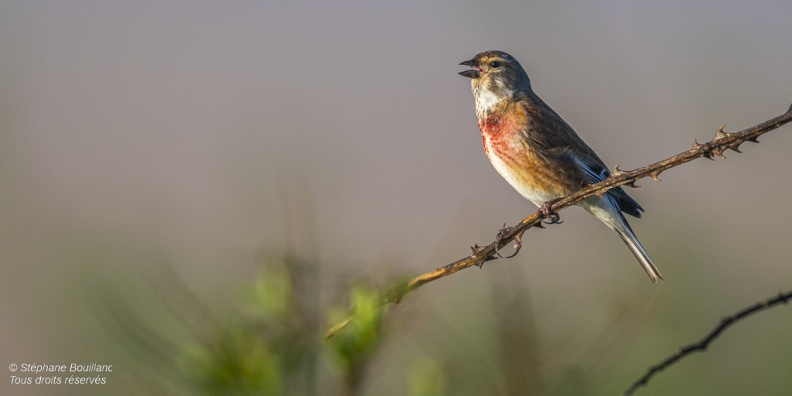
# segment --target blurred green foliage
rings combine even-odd
[[[425,311],[434,304],[411,295],[408,307],[380,306],[382,290],[373,286],[374,281],[360,281],[328,291],[319,286],[318,264],[288,256],[266,259],[257,277],[241,286],[242,293],[221,313],[203,308],[173,311],[174,301],[162,301],[188,331],[173,343],[174,333],[159,333],[160,338],[172,340],[155,344],[176,345],[160,355],[165,362],[169,354],[180,378],[163,387],[162,394],[173,394],[173,383],[179,384],[184,394],[227,395],[360,395],[376,394],[422,396],[447,395],[540,395],[611,394],[622,391],[652,363],[670,350],[656,341],[667,343],[668,318],[650,316],[654,305],[641,297],[644,288],[633,287],[613,293],[614,307],[595,316],[602,324],[581,332],[553,324],[553,307],[536,305],[526,287],[521,267],[504,267],[469,278],[459,277],[453,288],[460,292],[444,297],[443,306]],[[681,375],[689,381],[680,383],[663,374],[639,393],[702,388],[674,366],[674,378]],[[355,318],[328,340],[323,337],[326,327],[347,318],[353,312]],[[123,328],[141,328],[144,320],[128,320]],[[160,299],[175,299],[179,293],[160,294]],[[464,326],[454,322],[456,316],[465,318]],[[565,317],[560,323],[572,323],[577,318]],[[769,356],[785,354],[783,347]],[[136,334],[157,332],[137,329]],[[191,303],[199,308],[203,303],[196,300]],[[694,341],[692,337],[671,342]],[[181,284],[171,281],[174,291]],[[701,333],[708,329],[709,323],[705,323]]]
[[[305,296],[301,294],[301,283],[297,276],[301,264],[292,258],[268,261],[263,267],[260,275],[244,293],[243,303],[233,311],[233,315],[214,326],[209,335],[192,344],[188,344],[183,362],[184,370],[201,391],[213,395],[242,395],[315,394],[314,381],[318,350],[317,328],[312,309],[307,309],[303,302]]]
[[[333,373],[333,392],[351,395],[359,394],[367,367],[383,339],[383,319],[389,309],[379,307],[379,290],[362,283],[353,285],[349,290],[346,302],[329,309],[329,320],[335,320],[354,312],[356,319],[329,341],[323,339],[322,331],[326,323],[317,319],[321,314],[318,306],[313,306],[320,291],[312,287],[316,268],[312,263],[301,262],[291,256],[278,259],[272,259],[263,265],[259,277],[245,287],[241,303],[232,310],[230,317],[214,321],[206,320],[210,330],[192,332],[192,337],[185,338],[179,362],[187,383],[191,384],[192,391],[210,395],[270,395],[293,394],[297,395],[328,394],[328,389],[319,390],[317,379],[324,370]],[[319,362],[324,362],[326,370],[320,367]]]
[[[364,376],[366,366],[376,351],[383,338],[383,317],[387,311],[387,307],[380,308],[380,294],[376,289],[360,284],[352,287],[349,293],[349,309],[335,308],[330,316],[332,323],[344,319],[352,310],[356,317],[343,329],[327,341],[333,366],[340,372],[345,381],[346,394],[357,394]]]
[[[271,395],[282,394],[284,370],[282,359],[275,347],[277,340],[271,340],[260,336],[255,328],[249,328],[232,324],[212,340],[210,345],[198,345],[187,349],[186,356],[188,376],[192,378],[197,386],[205,390],[207,394],[233,394],[238,395],[267,394]]]

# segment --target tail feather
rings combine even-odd
[[[625,220],[623,223],[623,227],[614,227],[614,229],[635,256],[653,283],[657,283],[658,279],[663,281],[663,278],[657,267],[656,267],[646,251],[628,225]]]
[[[606,195],[604,198],[592,197],[578,203],[578,204],[602,221],[617,233],[625,243],[637,259],[653,283],[663,279],[662,275],[654,264],[646,251],[637,238],[614,200],[614,197]]]

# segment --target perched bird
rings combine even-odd
[[[551,213],[549,209],[551,203],[578,190],[583,186],[604,180],[611,174],[605,164],[562,118],[533,92],[528,75],[516,59],[503,51],[487,51],[459,64],[471,68],[458,74],[470,78],[476,106],[476,113],[486,155],[499,174],[509,182],[521,195],[541,208],[546,215]],[[622,212],[640,218],[643,208],[620,187],[610,190],[602,196],[593,196],[582,201],[577,204],[598,218],[619,235],[638,260],[652,281],[656,283],[662,276],[631,229]]]

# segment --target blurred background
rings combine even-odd
[[[463,258],[474,243],[490,243],[503,223],[513,224],[536,210],[492,170],[482,150],[469,83],[457,64],[484,50],[499,49],[513,54],[529,72],[536,92],[569,122],[610,166],[632,169],[667,157],[713,137],[720,124],[734,132],[782,114],[792,102],[791,2],[547,2],[401,2],[374,4],[327,2],[187,2],[3,1],[0,6],[0,352],[3,364],[113,364],[105,385],[12,385],[9,371],[0,386],[3,395],[168,394],[346,394],[383,395],[620,394],[651,365],[707,333],[721,317],[792,286],[791,246],[792,131],[788,125],[717,161],[697,160],[628,191],[647,211],[631,224],[667,280],[654,287],[617,236],[577,207],[561,213],[565,224],[527,232],[523,251],[516,258],[491,262],[422,287],[386,311],[364,310],[379,288]],[[789,394],[792,357],[789,308],[777,308],[734,326],[705,353],[689,357],[653,379],[639,394]],[[327,344],[321,331],[353,304],[368,318]]]

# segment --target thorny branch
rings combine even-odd
[[[724,132],[724,126],[720,127],[712,140],[704,143],[695,142],[692,148],[661,161],[629,171],[623,171],[616,165],[611,176],[601,182],[589,185],[574,193],[549,205],[546,211],[541,210],[512,227],[502,230],[495,241],[486,246],[473,246],[471,255],[397,285],[382,295],[380,304],[399,303],[406,294],[425,284],[473,266],[481,266],[485,261],[497,259],[497,250],[515,241],[519,244],[524,233],[531,227],[542,227],[542,220],[550,216],[541,213],[552,214],[594,195],[602,195],[611,189],[625,184],[633,186],[637,180],[648,177],[658,180],[658,176],[666,170],[686,163],[698,158],[704,157],[714,160],[715,156],[724,157],[724,152],[729,149],[740,153],[739,146],[747,141],[758,143],[757,137],[778,128],[792,121],[792,105],[784,114],[739,132],[731,133]],[[325,333],[326,338],[331,337],[354,319],[354,313],[328,328]]]
[[[713,341],[725,330],[737,322],[749,316],[782,303],[787,304],[792,297],[792,290],[785,293],[780,293],[776,296],[748,307],[730,316],[722,318],[719,324],[708,334],[697,342],[681,348],[676,352],[658,364],[650,367],[646,373],[636,381],[624,392],[623,396],[630,396],[639,388],[646,385],[651,377],[675,363],[679,360],[688,355],[698,351],[704,352],[708,348],[709,344]]]

